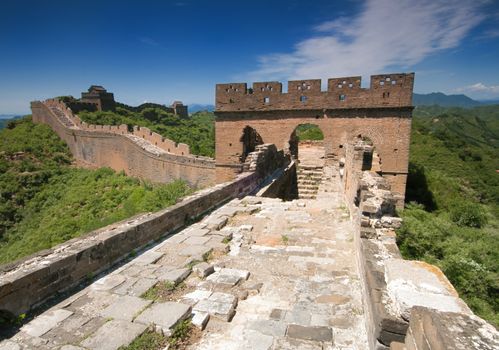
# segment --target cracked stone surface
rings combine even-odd
[[[100,276],[92,283],[31,320],[9,339],[0,341],[0,349],[116,349],[131,342],[152,324],[166,333],[179,321],[191,317],[196,326],[204,330],[198,343],[191,345],[189,349],[367,349],[367,341],[359,275],[353,238],[353,225],[345,211],[338,189],[331,185],[321,186],[316,199],[285,202],[278,199],[249,197],[229,202],[202,220],[165,239],[113,270]],[[185,293],[173,301],[152,301],[142,298],[145,292],[164,280],[187,285]],[[212,256],[208,262],[201,262],[210,251]]]

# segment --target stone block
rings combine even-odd
[[[207,225],[207,228],[211,230],[219,230],[225,226],[228,220],[228,217],[224,216],[216,217],[218,216],[210,216],[204,223],[208,224]]]
[[[165,253],[154,251],[149,251],[142,254],[133,260],[134,264],[144,265],[153,264],[161,258],[164,254]]]
[[[210,236],[194,236],[187,238],[183,243],[183,244],[192,245],[204,245],[209,239],[210,241]]]
[[[191,306],[186,304],[171,302],[167,302],[163,303],[156,303],[141,313],[134,321],[144,324],[153,324],[166,334],[170,334],[170,329],[180,322],[190,317],[191,313]]]
[[[170,282],[174,284],[178,284],[184,280],[189,276],[190,272],[191,271],[187,268],[183,268],[179,269],[174,269],[166,272],[158,276],[158,281],[163,281]]]
[[[386,260],[387,293],[391,303],[391,307],[396,314],[408,321],[410,312],[412,306],[426,306],[440,311],[444,311],[471,314],[471,312],[467,305],[458,297],[457,293],[446,277],[438,267],[417,261],[409,261],[398,259]]]
[[[411,312],[410,321],[410,333],[417,349],[470,349],[491,350],[499,348],[499,331],[482,319],[472,314],[467,314],[451,312],[444,312],[423,307],[414,307]]]
[[[198,312],[194,312],[193,315],[191,322],[192,324],[201,330],[204,330],[209,320],[209,314],[207,313]]]
[[[207,247],[203,245],[189,245],[178,252],[179,255],[184,256],[188,256],[201,257],[211,252],[211,248]]]
[[[376,238],[377,236],[377,232],[375,228],[371,227],[361,227],[360,230],[360,234],[361,238],[372,239]]]
[[[332,342],[333,338],[333,333],[331,327],[315,326],[303,326],[294,324],[290,324],[287,329],[286,334],[288,337],[293,338],[307,340],[326,342]]]
[[[237,299],[233,295],[224,293],[218,293],[214,293],[207,299],[201,300],[194,306],[193,310],[196,312],[207,313],[214,317],[221,319],[225,321],[230,321],[235,313],[235,307],[237,303]]]
[[[214,272],[214,266],[209,264],[205,262],[203,262],[194,266],[192,270],[198,277],[204,278],[208,276]]]
[[[33,337],[39,337],[46,333],[55,327],[61,322],[73,314],[73,312],[67,310],[61,309],[46,312],[39,316],[34,318],[34,319],[22,327],[21,330],[27,334]]]
[[[134,339],[142,334],[146,330],[147,326],[144,324],[130,322],[122,320],[111,320],[98,329],[95,333],[83,341],[81,344],[84,348],[99,350],[115,350],[123,346],[128,346]]]
[[[275,320],[268,320],[262,319],[264,320],[259,320],[251,321],[245,326],[248,328],[257,331],[263,334],[272,336],[277,337],[283,337],[286,332],[287,326],[284,322]]]
[[[120,297],[110,305],[106,308],[100,312],[100,316],[106,318],[110,318],[129,321],[131,322],[142,310],[152,303],[152,301],[143,299],[138,297],[130,296],[126,295]]]

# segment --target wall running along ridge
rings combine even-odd
[[[236,180],[216,185],[187,197],[177,204],[154,213],[142,214],[97,230],[44,251],[0,267],[0,312],[4,310],[16,315],[35,309],[49,300],[77,286],[88,278],[106,270],[128,257],[130,252],[135,251],[176,231],[224,203],[236,197],[240,198],[259,189],[260,184],[266,183],[266,178],[277,170],[276,164],[287,165],[287,160],[270,144],[261,147],[252,159],[256,166],[253,170],[239,175]]]
[[[345,148],[347,143],[358,137],[371,139],[380,158],[380,174],[390,182],[393,191],[404,197],[407,178],[412,114],[412,97],[414,74],[388,74],[371,76],[370,89],[361,88],[361,77],[329,78],[327,91],[321,91],[321,80],[288,81],[288,93],[282,93],[282,84],[278,82],[268,82],[254,83],[251,89],[244,83],[216,84],[216,155],[217,181],[225,181],[241,171],[240,157],[243,152],[243,143],[241,137],[246,126],[253,128],[261,137],[264,143],[273,143],[280,149],[288,151],[291,136],[298,125],[308,123],[318,125],[324,135],[324,145],[326,149],[326,158],[336,160],[345,157]]]
[[[50,99],[43,102],[37,101],[31,103],[33,122],[47,124],[67,143],[78,165],[91,168],[109,167],[117,171],[123,171],[128,175],[159,183],[167,183],[177,179],[182,179],[194,187],[206,187],[215,184],[215,164],[212,158],[190,155],[189,145],[181,143],[177,144],[173,141],[167,139],[145,127],[134,127],[133,131],[129,133],[127,125],[112,126],[108,125],[93,125],[85,123],[62,102],[56,99]]]

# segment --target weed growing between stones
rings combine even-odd
[[[191,270],[192,270],[193,267],[198,264],[202,262],[203,261],[197,260],[193,260],[191,261],[187,264],[184,266],[187,268]]]
[[[119,350],[151,350],[162,349],[166,347],[168,343],[168,338],[163,335],[163,334],[155,332],[151,330],[148,330],[134,340],[131,344],[126,347],[120,347]]]
[[[170,301],[175,301],[188,292],[193,288],[188,286],[183,282],[176,284],[170,281],[165,281],[158,283],[145,292],[141,297],[145,299],[161,302]]]
[[[225,237],[222,241],[223,244],[228,244],[232,239],[232,237]]]
[[[282,235],[281,238],[284,245],[288,245],[289,241],[289,237],[286,235]]]
[[[167,337],[161,333],[156,332],[151,329],[148,330],[138,337],[129,345],[125,347],[120,347],[119,350],[159,350],[167,348],[170,350],[185,350],[188,346],[196,343],[201,337],[201,330],[193,326],[190,319],[189,319],[179,323],[172,329],[172,333],[170,337]]]

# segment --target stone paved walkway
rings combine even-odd
[[[283,202],[278,199],[248,197],[228,203],[200,222],[167,239],[30,321],[13,337],[0,343],[0,349],[116,349],[131,342],[151,325],[167,334],[180,321],[192,317],[193,323],[204,329],[200,341],[191,349],[367,349],[360,282],[355,257],[352,226],[334,185],[320,186],[318,199]],[[159,283],[178,284],[182,282],[185,292],[174,300],[161,301],[144,298],[144,294]],[[329,168],[325,176],[332,176]]]

